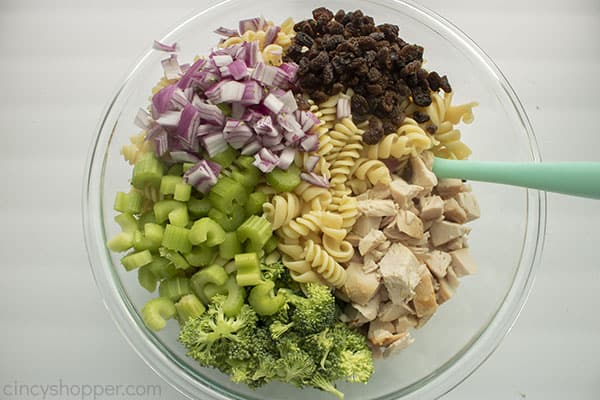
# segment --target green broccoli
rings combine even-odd
[[[342,400],[344,399],[344,394],[336,388],[332,381],[328,379],[319,373],[315,373],[310,381],[310,385],[318,389],[331,393],[337,397]]]
[[[335,320],[336,314],[336,310],[335,299],[329,287],[316,283],[308,283],[303,286],[307,296],[305,297],[286,291],[288,302],[295,308],[292,312],[291,321],[294,324],[290,327],[302,335],[308,335],[320,332],[332,325]],[[285,289],[280,290],[280,292],[284,291]]]

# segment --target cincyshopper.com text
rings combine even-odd
[[[11,399],[56,399],[67,400],[71,399],[90,400],[96,400],[114,398],[123,398],[125,399],[138,397],[145,399],[160,398],[162,393],[162,388],[160,385],[108,384],[72,384],[66,383],[60,378],[57,383],[43,384],[37,384],[25,383],[17,381],[2,384],[2,394],[0,398]]]

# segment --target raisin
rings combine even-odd
[[[314,19],[317,20],[321,19],[321,18],[329,20],[333,19],[334,15],[333,12],[328,9],[324,7],[320,7],[313,10],[312,13]]]
[[[422,68],[417,71],[417,77],[420,82],[422,81],[426,81],[428,74],[428,73],[424,68],[423,70]],[[428,87],[429,87],[428,83],[427,86]]]
[[[372,64],[375,62],[377,55],[377,54],[375,51],[371,50],[367,51],[366,51],[364,55],[365,60],[368,64]]]
[[[313,22],[312,24],[310,20],[305,20],[299,22],[294,25],[294,30],[296,33],[296,40],[298,37],[298,33],[302,32],[302,33],[312,37],[315,35],[314,32]]]
[[[334,77],[334,73],[332,65],[329,63],[324,66],[324,67],[322,71],[322,76],[323,82],[325,85],[329,85],[333,83]]]
[[[381,72],[377,69],[378,68],[373,67],[371,69],[370,67],[367,77],[367,79],[372,83],[376,82],[380,80],[382,76]]]
[[[329,56],[327,52],[323,51],[322,51],[318,53],[318,55],[311,60],[309,66],[311,70],[316,72],[319,71],[323,70],[324,67],[329,64]]]
[[[380,41],[384,39],[385,39],[385,34],[381,32],[377,31],[376,31],[369,34],[369,37],[376,41]]]
[[[363,114],[359,114],[353,113],[352,116],[353,122],[357,124],[359,124],[368,120],[369,119],[369,115]]]
[[[345,88],[343,84],[339,82],[335,83],[334,83],[332,87],[332,95],[334,95],[345,91]]]
[[[345,11],[340,9],[341,10],[338,10],[334,17],[337,22],[342,23],[343,20],[346,14]]]
[[[382,120],[374,116],[369,117],[369,128],[374,130],[376,132],[383,134],[383,125]]]
[[[367,90],[367,92],[371,95],[378,96],[384,93],[384,88],[379,84],[370,84],[366,86]]]
[[[303,111],[307,111],[309,110],[311,106],[307,99],[302,95],[300,94],[296,94],[295,97],[295,99],[299,109]]]
[[[395,92],[389,91],[388,91],[384,93],[384,95],[382,101],[380,105],[381,109],[386,113],[389,113],[396,107],[398,98]]]
[[[398,126],[388,119],[384,119],[383,122],[383,129],[386,135],[388,134],[395,133],[398,127]]]
[[[299,74],[298,75],[302,76],[309,72],[309,60],[307,57],[303,57],[299,60],[298,65],[299,67],[297,73]]]
[[[402,73],[407,74],[405,75],[413,74],[417,73],[421,67],[422,62],[418,60],[414,60],[404,66]]]
[[[326,101],[329,97],[326,93],[320,90],[318,90],[313,93],[313,100],[317,103],[321,103]]]
[[[344,26],[336,20],[332,20],[328,22],[327,27],[326,27],[328,32],[332,34],[342,34],[344,30]]]
[[[453,90],[452,89],[448,81],[448,80],[447,76],[443,75],[445,76],[441,77],[440,83],[440,87],[444,92],[449,93]]]
[[[439,74],[437,72],[433,71],[428,74],[427,79],[428,82],[431,89],[431,90],[435,92],[439,90],[441,82],[441,78]]]
[[[319,88],[322,84],[321,80],[313,73],[309,73],[307,74],[301,78],[300,83],[301,87],[307,89],[315,89]]]
[[[419,86],[412,88],[412,95],[414,103],[418,106],[425,107],[430,105],[432,101],[431,97],[428,91],[425,89]]]
[[[345,65],[342,61],[342,57],[335,55],[331,60],[331,64],[335,73],[339,75],[342,74],[345,69]]]
[[[351,99],[351,108],[353,112],[353,113],[362,114],[368,114],[369,110],[369,105],[367,101],[363,96],[355,94]]]
[[[368,36],[362,36],[357,40],[358,44],[358,47],[363,50],[372,50],[376,49],[377,45],[377,41],[374,39]]]
[[[386,23],[384,24],[378,25],[378,27],[379,31],[383,33],[387,39],[391,41],[396,39],[398,37],[399,31],[399,27],[396,25]]]
[[[403,47],[400,51],[399,56],[399,61],[405,65],[415,60],[422,60],[423,50],[422,46],[412,45],[408,45]]]
[[[383,137],[383,130],[380,131],[376,131],[370,128],[363,133],[362,139],[363,141],[366,145],[374,145],[378,143]]]
[[[385,47],[381,47],[383,48],[380,48],[377,54],[377,60],[382,68],[389,69],[391,68],[391,62],[390,58],[389,49]]]
[[[354,72],[354,73],[358,75],[363,76],[367,74],[369,70],[369,68],[364,58],[356,58],[349,64],[349,68],[351,68]]]
[[[432,135],[436,133],[437,129],[437,125],[436,125],[432,123],[428,125],[427,125],[425,129],[428,133]]]
[[[419,111],[415,111],[412,116],[413,119],[418,123],[422,123],[426,122],[430,120],[430,118],[428,115],[424,113]]]
[[[314,40],[313,38],[303,31],[298,31],[300,32],[297,32],[295,37],[294,39],[296,43],[302,46],[305,46],[309,48],[313,46]]]

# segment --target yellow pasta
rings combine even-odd
[[[294,189],[294,193],[296,194],[312,207],[313,210],[323,210],[327,209],[327,206],[331,203],[332,197],[331,193],[325,188],[319,187],[303,181]]]
[[[263,210],[265,218],[271,223],[274,230],[286,224],[294,218],[300,215],[302,207],[302,202],[295,193],[284,193],[283,194],[274,196],[271,201],[263,204]]]
[[[257,31],[247,30],[241,36],[231,37],[226,39],[218,45],[223,48],[243,43],[244,42],[249,42],[258,41],[259,45],[259,50],[262,52],[265,48],[265,42],[266,32],[262,30]],[[280,26],[281,30],[276,36],[274,41],[272,44],[280,47],[284,50],[287,50],[290,46],[295,33],[293,30],[294,23],[292,19],[288,18]],[[272,26],[273,22],[269,22],[268,25]]]
[[[345,283],[346,277],[346,270],[336,261],[319,245],[308,239],[305,246],[305,253],[304,257],[307,262],[309,262],[314,271],[326,281],[326,282],[335,287],[340,287]]]
[[[312,211],[309,213],[305,214],[290,221],[281,227],[279,231],[284,236],[291,239],[299,239],[308,236],[312,232],[321,232],[322,211]]]
[[[143,154],[153,150],[151,143],[145,140],[146,132],[142,131],[140,134],[134,135],[130,137],[130,144],[123,145],[120,150],[120,153],[129,164],[134,165]]]
[[[364,180],[368,179],[370,183],[374,185],[379,183],[383,184],[387,184],[391,183],[391,176],[389,170],[382,161],[365,158],[359,158],[355,164],[351,173],[354,176],[360,179]]]
[[[346,229],[349,232],[352,228],[358,217],[358,200],[354,197],[348,196],[344,196],[341,200],[338,207],[337,211],[342,218],[342,227]]]
[[[266,46],[262,52],[263,62],[269,65],[280,66],[283,62],[283,50],[282,46],[275,44],[271,44]]]
[[[370,159],[386,159],[391,157],[401,159],[409,156],[412,154],[418,154],[432,147],[432,140],[419,124],[411,118],[406,118],[402,124],[398,129],[396,133],[385,135],[379,143],[374,145],[365,146],[366,156]]]

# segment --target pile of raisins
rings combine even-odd
[[[424,47],[407,43],[398,36],[399,30],[398,26],[390,24],[375,25],[373,18],[365,15],[359,10],[352,12],[339,11],[335,14],[323,7],[313,10],[313,19],[300,21],[295,26],[296,35],[286,55],[287,60],[298,63],[298,89],[306,93],[318,103],[324,101],[330,96],[351,89],[355,92],[350,103],[355,124],[369,120],[369,130],[362,136],[365,144],[377,144],[385,133],[395,132],[404,119],[410,96],[415,104],[423,107],[431,104],[431,91],[452,91],[447,77],[422,69]],[[412,116],[420,122],[426,122],[430,118],[424,113],[416,113]],[[433,124],[429,130],[435,131]]]

